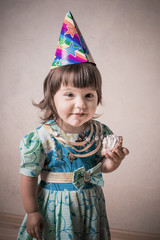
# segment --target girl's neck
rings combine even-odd
[[[56,120],[56,122],[61,129],[67,133],[71,133],[76,134],[82,133],[86,128],[88,125],[88,123],[84,123],[83,125],[76,127],[74,127],[68,124],[65,124],[60,118]]]

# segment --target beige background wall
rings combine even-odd
[[[105,176],[105,194],[109,220],[112,228],[152,233],[160,233],[160,155],[159,151],[160,143],[160,65],[160,1],[156,0],[78,0],[62,0],[58,1],[50,0],[0,0],[0,79],[1,83],[0,92],[0,102],[1,106],[0,121],[1,141],[0,139],[1,155],[0,181],[1,185],[0,196],[0,212],[11,213],[20,215],[24,214],[19,191],[19,166],[20,162],[19,147],[19,142],[24,135],[39,125],[39,111],[33,107],[31,103],[32,99],[39,101],[42,97],[42,86],[43,80],[48,72],[52,61],[64,16],[68,10],[72,11],[103,77],[103,85],[104,99],[103,106],[98,110],[103,114],[100,120],[108,125],[116,134],[123,135],[125,144],[130,150],[130,154],[118,170]]]

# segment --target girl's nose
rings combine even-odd
[[[85,102],[83,98],[82,97],[78,97],[75,102],[75,107],[80,108],[85,108]]]

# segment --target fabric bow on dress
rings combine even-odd
[[[91,183],[102,187],[104,186],[104,182],[102,177],[101,168],[101,162],[94,167],[90,169],[87,171],[86,172],[84,167],[79,168],[79,169],[74,171],[73,178],[73,182],[74,186],[80,190],[84,187],[86,183]]]

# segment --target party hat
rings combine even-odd
[[[65,17],[62,27],[56,51],[53,62],[51,68],[51,69],[62,66],[67,65],[85,62],[90,62],[95,64],[93,59],[88,48],[76,23],[71,13],[72,12],[68,12]]]

